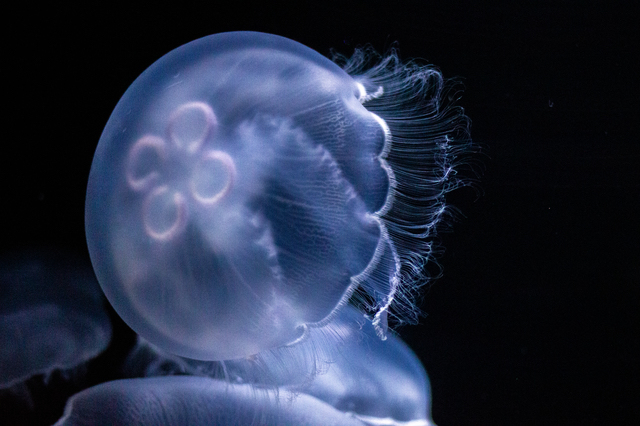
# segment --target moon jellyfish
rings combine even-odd
[[[90,424],[97,425],[131,424],[150,425],[292,425],[327,426],[365,426],[362,422],[309,395],[293,395],[288,392],[258,391],[248,385],[232,384],[204,377],[182,376],[171,376],[140,379],[129,379],[107,382],[78,393],[70,399],[63,416],[55,425],[61,426]],[[106,411],[105,407],[118,407]]]
[[[89,267],[65,255],[35,251],[7,256],[0,263],[0,287],[2,291],[0,299],[0,388],[8,388],[38,374],[47,375],[55,370],[67,370],[87,361],[106,349],[111,337],[111,324],[103,305],[102,293]]]
[[[96,275],[108,299],[127,324],[153,346],[169,352],[183,373],[210,377],[173,378],[109,383],[77,396],[78,409],[99,406],[94,398],[122,398],[135,405],[156,386],[163,407],[182,406],[180,388],[205,405],[226,389],[230,413],[246,421],[242,397],[251,388],[260,412],[289,416],[280,409],[304,412],[315,404],[325,404],[341,413],[367,423],[412,422],[429,425],[429,386],[426,374],[412,352],[388,331],[388,323],[415,322],[419,313],[412,299],[427,279],[424,266],[431,257],[438,224],[447,212],[443,194],[465,183],[455,172],[459,156],[468,150],[467,121],[461,109],[442,106],[443,79],[436,69],[400,61],[393,52],[382,59],[363,48],[348,59],[337,56],[333,62],[301,44],[279,36],[252,32],[231,32],[204,37],[173,50],[146,69],[127,90],[115,108],[98,143],[89,177],[85,212],[87,243]],[[281,393],[302,397],[287,408],[271,406],[270,400]]]
[[[301,339],[309,326],[327,320],[338,306],[345,304],[356,290],[366,300],[381,335],[385,334],[387,309],[411,291],[408,276],[421,267],[430,245],[423,240],[445,208],[439,198],[450,167],[447,134],[426,135],[439,141],[420,147],[425,135],[411,134],[430,118],[424,115],[394,136],[389,121],[405,122],[410,111],[397,110],[388,118],[371,111],[385,108],[385,88],[368,75],[355,79],[334,63],[309,48],[279,36],[249,32],[216,34],[191,42],[167,54],[143,72],[122,97],[106,125],[96,150],[89,178],[86,205],[86,234],[93,266],[103,290],[118,313],[136,332],[165,349],[188,358],[215,360],[245,357]],[[439,84],[437,72],[428,70],[426,75],[411,76],[421,84]],[[392,152],[403,165],[396,169],[388,162]],[[421,198],[411,193],[422,190]]]
[[[347,306],[339,311],[338,316],[324,326],[312,329],[308,338],[288,347],[284,350],[260,355],[253,360],[246,359],[226,361],[222,364],[190,360],[168,354],[161,349],[141,339],[128,362],[128,374],[134,376],[160,376],[176,374],[213,377],[234,384],[249,383],[260,388],[262,392],[274,389],[311,396],[368,424],[397,424],[430,425],[430,390],[429,381],[422,365],[410,348],[394,335],[389,335],[386,340],[379,339],[371,323],[355,308]],[[309,378],[296,369],[296,359],[305,359],[309,357],[315,359],[321,372]],[[145,387],[143,382],[130,382],[131,391],[136,386]]]
[[[403,424],[428,425],[430,417],[430,386],[425,370],[411,349],[398,338],[390,334],[386,340],[380,339],[375,332],[374,327],[352,308],[346,307],[335,321],[334,328],[341,328],[341,339],[343,343],[339,345],[326,372],[317,375],[304,392],[328,403],[342,412],[352,413],[358,418],[376,424],[381,424],[381,420]]]

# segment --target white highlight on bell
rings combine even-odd
[[[358,89],[359,93],[358,97],[358,101],[362,104],[372,99],[378,98],[384,94],[384,90],[382,86],[379,86],[375,92],[371,93],[367,93],[366,89],[362,83],[356,81],[356,85]]]

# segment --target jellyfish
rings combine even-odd
[[[3,424],[38,424],[39,420],[50,424],[60,415],[65,399],[91,382],[90,363],[106,349],[111,340],[112,330],[110,319],[107,314],[104,297],[92,271],[88,259],[84,260],[64,251],[39,248],[4,254],[0,260],[0,410]]]
[[[420,362],[406,345],[392,335],[385,341],[378,338],[370,322],[366,322],[353,308],[347,308],[331,328],[335,331],[344,327],[344,342],[328,371],[318,375],[303,392],[283,382],[279,387],[255,387],[265,383],[255,382],[243,383],[212,378],[189,371],[198,365],[205,365],[170,355],[151,345],[145,348],[155,351],[156,362],[148,365],[171,364],[181,371],[182,375],[119,380],[95,386],[73,396],[67,405],[64,414],[56,425],[95,424],[97,418],[104,424],[127,424],[131,423],[176,425],[187,424],[261,424],[276,425],[299,424],[325,426],[330,425],[352,425],[409,424],[417,426],[431,426],[429,388],[427,376]],[[350,326],[359,320],[364,332]],[[104,406],[118,406],[117,410],[104,411]],[[310,348],[296,347],[302,353]]]
[[[280,36],[253,32],[230,32],[197,39],[168,53],[143,72],[124,94],[109,119],[96,149],[88,181],[85,215],[86,236],[93,267],[105,295],[123,320],[149,344],[175,356],[175,364],[194,377],[153,380],[164,397],[173,386],[200,394],[224,385],[232,408],[248,388],[254,390],[256,408],[285,416],[278,408],[265,408],[276,394],[304,396],[294,412],[311,400],[366,418],[430,423],[428,409],[394,412],[395,396],[429,405],[428,379],[417,359],[389,330],[390,325],[416,322],[419,312],[413,299],[427,279],[424,266],[433,256],[436,231],[449,211],[444,201],[445,193],[465,183],[455,172],[460,156],[468,150],[467,121],[461,109],[442,106],[443,80],[438,70],[412,62],[402,63],[394,52],[382,58],[363,48],[348,59],[337,55],[334,62],[303,45]],[[94,397],[143,398],[151,381],[131,381],[101,385],[101,391],[78,396],[78,403],[94,404]],[[411,396],[389,388],[386,373],[410,379]],[[373,384],[368,395],[363,388],[356,375]],[[341,376],[352,378],[337,389]],[[362,358],[374,362],[370,367],[361,366]]]
[[[107,382],[82,391],[70,399],[63,416],[55,425],[60,426],[85,424],[98,425],[134,424],[183,425],[298,425],[321,426],[365,426],[362,422],[309,395],[294,395],[282,390],[277,395],[270,391],[257,392],[249,385],[228,383],[204,377],[184,376],[168,376],[142,379],[126,379]],[[105,407],[118,407],[106,411]]]
[[[56,370],[68,370],[94,358],[106,348],[111,338],[111,324],[103,304],[103,296],[90,268],[69,254],[48,252],[44,250],[34,250],[5,256],[0,263],[0,286],[2,293],[0,300],[0,388],[9,388],[24,381],[30,377],[41,374],[47,376]]]
[[[428,378],[423,366],[411,349],[395,335],[390,333],[387,339],[383,340],[378,337],[371,322],[366,320],[358,310],[351,306],[345,306],[334,320],[319,328],[313,328],[308,338],[286,348],[262,355],[257,359],[226,360],[222,363],[197,361],[175,356],[140,338],[137,347],[130,355],[125,375],[135,377],[152,377],[172,375],[184,375],[210,377],[232,384],[249,384],[260,389],[262,393],[284,402],[285,407],[291,395],[301,394],[321,401],[340,411],[367,424],[407,424],[427,426],[432,425],[430,411],[430,387]],[[296,368],[296,359],[307,359],[312,353],[320,372],[309,379]],[[129,392],[146,392],[146,383],[142,381],[128,382]],[[67,410],[69,419],[75,415],[71,407]],[[279,396],[272,390],[282,390],[286,393]],[[322,354],[318,354],[317,346],[322,348]],[[132,406],[131,411],[140,411]]]

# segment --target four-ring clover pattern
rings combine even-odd
[[[196,101],[182,104],[170,114],[166,131],[166,138],[149,134],[143,136],[134,143],[127,154],[125,170],[127,184],[130,189],[143,197],[141,212],[145,234],[159,242],[172,240],[184,230],[188,221],[190,204],[194,203],[205,208],[217,205],[232,189],[236,176],[235,163],[229,154],[223,151],[209,148],[206,142],[215,136],[218,122],[213,109],[205,102]]]

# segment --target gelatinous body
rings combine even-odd
[[[325,57],[289,39],[258,33],[226,33],[197,40],[173,51],[156,62],[135,81],[117,105],[100,139],[89,179],[86,208],[86,230],[92,261],[103,290],[120,315],[140,334],[175,353],[196,359],[227,359],[245,356],[295,341],[303,335],[306,325],[324,321],[362,282],[375,274],[388,282],[393,276],[380,258],[392,252],[378,215],[388,201],[390,179],[383,159],[388,140],[385,122],[363,106],[364,87]]]
[[[308,398],[367,424],[431,424],[429,384],[424,370],[410,349],[393,337],[387,338],[387,319],[415,321],[414,293],[426,281],[424,265],[431,258],[434,233],[447,209],[442,195],[461,184],[454,167],[467,142],[467,120],[459,109],[441,106],[442,76],[433,68],[401,63],[393,52],[383,58],[359,49],[351,59],[335,58],[343,68],[294,41],[268,34],[241,32],[212,35],[187,44],[159,59],[132,84],[114,110],[97,147],[88,184],[86,208],[87,241],[95,272],[107,297],[124,320],[146,340],[130,357],[128,366],[149,376],[178,373],[210,377],[146,381],[114,382],[78,395],[66,409],[92,410],[110,398],[123,399],[136,412],[154,385],[162,401],[152,415],[171,414],[174,404],[198,411],[207,405],[183,404],[178,388],[209,404],[225,385],[230,398],[223,419],[247,419],[236,404],[250,388],[254,401],[248,405],[273,418],[275,424],[290,415],[269,401],[275,391],[302,396],[299,414],[310,408]]]
[[[430,384],[424,368],[411,349],[397,337],[391,335],[384,341],[378,337],[371,322],[365,319],[359,311],[352,307],[346,306],[329,322],[322,327],[311,328],[308,338],[285,348],[256,356],[249,360],[235,360],[219,362],[209,362],[189,360],[174,356],[141,339],[127,362],[126,370],[129,376],[146,377],[180,374],[207,376],[232,383],[252,384],[257,390],[276,389],[311,396],[369,424],[406,424],[426,426],[432,424],[430,412]],[[307,372],[311,370],[310,362],[315,363],[317,374],[310,377]],[[173,398],[168,391],[165,398]]]
[[[232,384],[204,377],[182,376],[165,377],[111,381],[85,390],[70,399],[63,416],[56,424],[60,426],[80,425],[149,424],[173,426],[190,425],[292,425],[327,426],[364,426],[363,422],[344,413],[309,395],[293,395],[285,391],[276,392],[272,390],[255,391],[250,385]],[[106,411],[105,407],[118,407]]]
[[[103,297],[88,264],[84,264],[69,255],[36,250],[7,256],[0,260],[0,287],[2,291],[0,299],[0,388],[10,387],[38,374],[48,374],[57,369],[64,370],[72,368],[93,358],[106,348],[111,338],[111,325],[103,304]]]
[[[430,424],[430,385],[424,368],[411,349],[397,337],[390,335],[386,340],[382,340],[377,336],[371,323],[365,320],[359,312],[350,307],[341,311],[332,328],[342,328],[341,342],[334,343],[337,347],[326,372],[317,375],[304,392],[328,403],[340,411],[349,412],[364,420],[370,420],[371,424],[383,424],[385,419],[400,423],[411,422],[414,426]]]

